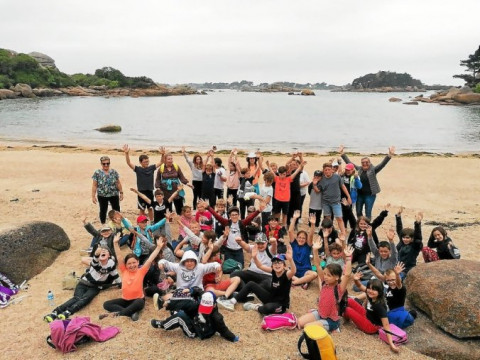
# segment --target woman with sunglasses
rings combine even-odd
[[[395,147],[393,146],[389,147],[389,154],[384,158],[380,164],[376,165],[371,164],[369,157],[363,157],[361,160],[361,166],[353,164],[348,157],[344,152],[344,146],[340,144],[339,153],[347,165],[351,163],[355,166],[353,167],[358,171],[358,175],[362,184],[362,188],[357,190],[356,213],[358,217],[363,215],[362,210],[365,206],[365,213],[367,218],[371,219],[372,210],[377,195],[381,190],[376,176],[385,166],[395,154]]]
[[[98,202],[100,210],[99,215],[101,223],[105,225],[108,207],[109,202],[113,210],[120,211],[120,203],[123,199],[123,191],[118,172],[115,170],[110,168],[110,158],[107,156],[101,156],[100,161],[102,168],[95,171],[92,177],[93,182],[92,185],[92,201],[95,205]]]

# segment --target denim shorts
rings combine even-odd
[[[324,204],[323,203],[322,208],[324,215],[325,216],[332,216],[332,211],[335,218],[341,217],[343,216],[341,204],[340,203],[336,203],[334,204]]]
[[[328,318],[324,319],[321,318],[318,312],[318,310],[312,310],[311,312],[314,316],[316,321],[320,321],[321,322],[323,327],[328,331],[331,332],[339,328],[340,326],[340,320],[336,321],[334,321]]]

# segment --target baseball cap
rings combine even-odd
[[[215,306],[216,301],[216,297],[214,293],[210,291],[209,291],[202,293],[200,304],[198,310],[199,314],[211,314]]]
[[[267,242],[267,238],[265,234],[262,232],[258,233],[255,237],[255,243],[265,243]]]
[[[149,221],[148,220],[147,216],[143,215],[141,215],[137,217],[137,223],[141,223],[145,221]]]
[[[355,167],[354,166],[352,163],[350,163],[345,166],[345,170],[354,170]]]
[[[331,165],[333,166],[331,167],[338,167],[339,165],[339,163],[335,160],[334,160]]]
[[[314,170],[314,176],[321,177],[323,174],[324,173],[320,170],[316,170],[315,172]]]
[[[100,232],[111,231],[112,231],[112,228],[108,226],[103,226],[100,230]]]
[[[280,261],[285,262],[286,258],[285,254],[276,254],[278,255],[274,255],[271,260],[272,262],[272,263],[276,261]]]

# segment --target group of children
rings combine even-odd
[[[458,258],[458,251],[441,226],[433,229],[427,247],[423,247],[421,228],[423,213],[416,214],[413,228],[403,228],[401,207],[395,216],[399,242],[395,244],[395,230],[388,230],[383,241],[376,231],[388,215],[389,205],[372,221],[363,215],[349,220],[351,229],[348,235],[343,220],[342,205],[349,207],[356,202],[355,190],[363,186],[350,163],[342,170],[337,162],[324,164],[321,172],[316,170],[312,181],[303,173],[304,160],[301,153],[294,154],[284,167],[264,161],[259,152],[249,154],[245,168],[240,167],[236,150],[231,151],[227,172],[212,150],[208,151],[206,163],[197,153],[191,162],[182,149],[192,171],[194,202],[192,207],[185,204],[173,214],[171,204],[177,204],[184,185],[178,183],[167,200],[158,188],[153,194],[154,200],[135,188],[131,189],[142,202],[135,226],[118,211],[112,210],[108,213],[109,223],[97,230],[84,219],[85,228],[93,237],[88,255],[81,260],[89,267],[75,288],[74,297],[45,316],[46,322],[67,318],[85,306],[104,288],[121,284],[121,298],[104,302],[106,313],[99,316],[128,316],[137,321],[145,304],[145,296],[152,296],[154,306],[158,311],[164,307],[171,315],[163,320],[152,319],[151,324],[154,328],[170,330],[180,327],[187,337],[208,338],[218,331],[225,339],[235,342],[239,340],[227,327],[216,306],[234,312],[236,303],[243,303],[244,310],[253,310],[265,315],[286,312],[290,306],[290,289],[298,286],[306,291],[315,279],[320,289],[317,308],[298,318],[298,325],[301,329],[308,323],[317,322],[330,331],[339,330],[341,317],[352,322],[365,333],[376,333],[384,327],[391,350],[399,351],[389,334],[391,323],[403,328],[412,324],[416,316],[415,310],[405,310],[406,291],[402,281],[416,264],[421,251],[426,261]],[[305,187],[310,195],[308,229],[297,231],[303,203],[300,187]],[[355,297],[347,297],[347,287],[353,277]],[[132,250],[122,259],[120,246],[127,246]],[[172,224],[178,225],[178,237],[173,237]],[[245,253],[250,257],[249,267],[245,269]],[[140,166],[148,165],[143,154],[140,158]],[[259,178],[263,171],[264,186],[259,187]],[[224,199],[223,184],[227,184],[227,200]],[[127,164],[134,169],[129,162],[128,149],[125,145]],[[337,219],[338,231],[334,228],[333,218]],[[347,177],[349,186],[341,179]],[[223,273],[231,272],[229,278]]]

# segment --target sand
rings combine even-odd
[[[72,297],[72,291],[62,290],[62,278],[70,271],[83,272],[79,251],[89,246],[90,238],[82,226],[81,215],[85,214],[98,227],[98,206],[91,204],[91,175],[99,166],[99,156],[110,153],[112,166],[120,173],[124,189],[135,186],[135,175],[126,165],[123,154],[115,150],[80,148],[45,148],[10,145],[0,146],[0,163],[2,171],[0,175],[0,230],[16,226],[20,223],[39,220],[56,223],[65,230],[71,241],[71,248],[61,254],[52,265],[29,281],[30,288],[22,293],[28,295],[23,301],[0,310],[2,321],[0,336],[3,345],[1,358],[17,359],[62,358],[61,353],[48,347],[44,341],[50,330],[42,318],[49,310],[46,297],[48,289],[53,290],[57,305]],[[242,340],[237,344],[230,343],[217,336],[206,341],[186,339],[180,330],[169,332],[160,331],[150,327],[150,319],[167,317],[165,310],[156,313],[149,298],[139,321],[135,323],[126,318],[109,318],[99,321],[97,316],[103,312],[102,305],[105,300],[121,296],[119,290],[113,289],[102,292],[89,306],[77,314],[91,317],[93,322],[121,327],[121,334],[104,344],[94,343],[81,346],[77,352],[67,355],[71,359],[109,358],[114,359],[184,358],[188,357],[224,359],[300,359],[295,345],[301,332],[284,330],[268,334],[260,329],[261,317],[256,312],[244,312],[240,307],[233,313],[222,310],[227,324]],[[394,213],[401,204],[406,207],[403,215],[404,227],[413,224],[415,211],[424,211],[423,235],[425,243],[433,226],[424,224],[429,221],[452,222],[459,224],[475,223],[479,217],[480,171],[479,160],[474,156],[426,156],[406,157],[396,156],[378,176],[382,190],[377,199],[374,210],[376,215],[387,203],[391,203],[391,212],[381,228],[386,229],[394,225]],[[350,324],[344,324],[341,332],[333,335],[340,359],[399,358],[375,336],[365,335]],[[480,249],[478,238],[480,228],[478,224],[450,229],[449,234],[460,249],[464,259],[476,260]],[[299,316],[314,307],[319,287],[315,284],[306,291],[298,287],[291,290],[291,311]],[[137,214],[135,197],[126,190],[126,197],[121,206],[127,217],[133,220]],[[306,169],[311,176],[330,156],[307,157]],[[423,359],[428,357],[412,352],[406,345],[401,348],[401,359]],[[176,154],[175,160],[189,177],[190,172],[183,158]],[[270,161],[284,162],[287,157],[267,156]],[[159,155],[151,152],[151,160],[156,161]],[[372,157],[372,163],[378,163],[382,157]],[[191,204],[191,192],[187,191],[187,202]],[[359,162],[359,156],[351,156],[352,160]],[[132,160],[136,161],[136,153],[132,151]],[[383,231],[378,231],[381,238]]]

